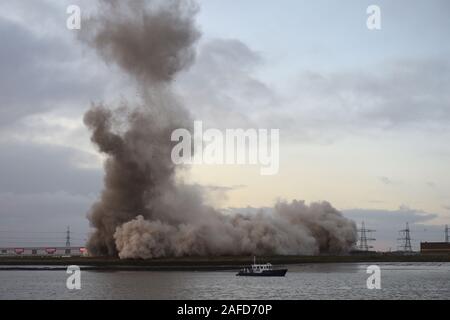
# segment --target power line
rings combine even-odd
[[[402,230],[399,231],[399,232],[401,236],[402,237],[398,238],[398,241],[402,241],[404,243],[400,246],[401,250],[401,251],[408,252],[412,252],[411,240],[410,233],[409,224],[407,221],[406,226],[406,228]]]
[[[53,231],[33,231],[15,230],[0,230],[0,233],[16,233],[35,234],[65,234],[68,232],[66,231],[59,231],[61,232]],[[86,232],[71,232],[71,234],[83,235],[87,235],[90,233]]]
[[[364,220],[362,223],[361,229],[358,229],[359,234],[360,232],[359,243],[359,247],[358,245],[359,250],[364,251],[370,251],[368,250],[374,247],[369,245],[368,244],[369,241],[374,241],[377,239],[368,237],[371,233],[375,232],[377,230],[367,229],[365,227]]]
[[[433,235],[441,234],[442,236],[442,230],[437,230],[421,229],[415,229],[414,232],[417,233],[424,232],[428,234],[435,234]],[[417,227],[416,225],[415,227]]]
[[[4,237],[0,236],[0,241],[3,240],[38,240],[49,241],[53,240],[55,241],[59,241],[62,239],[60,238],[41,237]],[[74,238],[72,237],[69,239],[74,240],[86,241],[86,238]]]
[[[66,240],[66,247],[70,247],[70,226],[67,227]]]
[[[49,245],[53,245],[62,246],[60,242],[45,242],[27,241],[22,241],[6,242],[0,241],[0,243],[1,245],[6,244],[12,245],[21,244],[26,244],[33,245],[31,244]],[[73,243],[72,244],[73,246]]]
[[[4,246],[6,244],[15,246],[32,245],[58,246],[62,246],[62,241],[65,239],[65,247],[70,248],[73,242],[77,243],[86,243],[87,240],[86,233],[74,233],[81,236],[74,238],[71,236],[70,225],[65,232],[49,231],[22,231],[4,230],[0,230],[0,244]],[[21,236],[20,234],[25,234],[25,236]],[[65,234],[65,237],[61,235]],[[15,234],[8,235],[12,233]]]

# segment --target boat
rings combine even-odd
[[[272,265],[273,264],[268,263],[264,264],[256,264],[256,257],[254,257],[254,262],[250,267],[246,267],[240,270],[236,275],[237,276],[256,276],[277,277],[281,277],[285,276],[285,275],[288,270],[286,269],[274,269]]]

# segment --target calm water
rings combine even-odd
[[[125,271],[115,272],[82,271],[81,277],[82,289],[70,291],[66,287],[67,274],[63,271],[0,271],[0,299],[7,299],[450,299],[450,263],[380,263],[382,290],[368,290],[366,286],[367,277],[366,270],[367,264],[347,263],[343,264],[310,264],[291,266],[285,278],[236,277],[234,272],[156,272],[150,271],[129,272]]]

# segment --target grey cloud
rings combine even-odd
[[[450,62],[447,58],[411,59],[402,59],[386,61],[363,70],[346,70],[331,72],[324,72],[304,70],[300,72],[297,80],[291,82],[291,87],[288,94],[282,94],[259,77],[256,72],[266,66],[260,54],[256,52],[238,40],[211,40],[202,44],[195,65],[181,77],[177,84],[179,92],[193,114],[217,127],[225,126],[242,127],[266,127],[281,128],[284,136],[297,141],[330,143],[348,134],[358,134],[372,130],[401,130],[408,127],[429,130],[436,128],[445,128],[450,118],[450,96],[447,89],[450,85]]]
[[[252,50],[244,43],[236,39],[214,39],[205,42],[200,46],[196,62],[191,69],[180,76],[177,87],[187,106],[198,117],[217,127],[224,127],[228,126],[241,127],[260,125],[254,118],[255,114],[262,114],[276,105],[276,93],[265,83],[259,79],[254,73],[264,62],[260,54]]]
[[[68,225],[74,230],[85,233],[88,231],[88,221],[85,215],[101,188],[102,177],[103,173],[99,170],[77,168],[73,163],[73,159],[81,155],[80,151],[65,147],[33,144],[29,143],[2,144],[0,146],[0,212],[1,230],[20,231],[12,233],[0,233],[0,246],[6,246],[11,245],[11,236],[20,237],[21,242],[24,236],[30,236],[27,232],[63,232]],[[16,241],[16,245],[37,245],[36,239],[25,243]],[[84,244],[84,241],[78,241],[78,245]],[[46,245],[53,245],[48,241]],[[37,238],[35,234],[30,235]]]
[[[2,220],[2,227],[11,223],[11,225],[15,224],[15,230],[19,227],[24,227],[39,230],[46,226],[51,230],[57,228],[65,228],[66,225],[76,225],[85,227],[88,225],[85,215],[90,205],[95,197],[93,196],[76,195],[63,192],[56,192],[52,193],[30,193],[26,194],[0,193],[0,213]],[[78,229],[85,231],[88,228]]]
[[[224,192],[236,190],[241,189],[246,187],[246,185],[236,185],[228,186],[210,185],[205,185],[200,187],[210,191],[224,191]]]
[[[436,183],[435,183],[431,181],[427,181],[426,184],[427,186],[431,188],[435,188],[436,187]]]
[[[448,121],[450,117],[450,96],[447,89],[450,85],[450,68],[449,61],[439,60],[425,60],[417,61],[408,60],[404,61],[396,61],[387,66],[388,70],[386,76],[380,80],[374,77],[371,79],[366,80],[366,88],[361,89],[374,101],[379,101],[379,103],[375,103],[374,107],[362,111],[362,115],[380,120],[392,125],[411,122],[422,123]]]
[[[371,200],[366,201],[369,203],[381,204],[385,203],[385,201],[373,199]]]
[[[383,176],[378,178],[380,179],[379,180],[384,184],[389,185],[393,184],[393,181],[387,177]]]
[[[317,72],[302,72],[296,85],[292,90],[296,92],[267,120],[283,124],[288,136],[305,141],[312,141],[322,143],[330,143],[347,135],[356,135],[387,130],[398,131],[410,129],[415,130],[421,130],[425,132],[436,129],[447,130],[447,124],[450,117],[450,96],[447,89],[450,85],[449,60],[435,59],[425,60],[417,59],[415,60],[390,61],[359,71]],[[292,114],[296,114],[295,121]]]
[[[195,65],[178,80],[178,88],[185,103],[195,114],[215,125],[239,127],[251,126],[283,128],[298,140],[336,139],[341,132],[348,130],[363,130],[374,127],[394,129],[401,125],[429,126],[433,124],[446,126],[450,117],[449,98],[449,62],[442,59],[388,62],[379,66],[377,71],[372,70],[325,73],[314,71],[301,73],[290,97],[283,97],[255,74],[264,64],[264,58],[240,41],[217,39],[203,43]],[[0,125],[14,121],[23,116],[58,107],[64,103],[77,105],[82,109],[86,108],[90,99],[100,96],[107,83],[91,77],[86,63],[83,68],[76,67],[83,58],[77,48],[55,36],[39,37],[22,25],[0,18],[0,40],[3,46],[0,55]],[[0,191],[1,207],[15,213],[11,219],[20,222],[30,218],[30,225],[60,228],[72,217],[84,219],[86,200],[100,189],[102,172],[83,170],[72,167],[71,159],[75,151],[69,149],[31,145],[0,145]],[[414,225],[429,222],[435,215],[410,210],[386,211],[348,210],[350,216],[365,218],[379,230],[391,229],[389,234],[378,233],[377,237],[396,238],[396,232],[408,220]],[[229,192],[234,187],[206,186],[213,190]],[[51,1],[32,7],[46,11]],[[250,212],[260,208],[245,208]]]
[[[415,224],[426,223],[439,216],[436,214],[428,213],[405,206],[400,206],[398,210],[368,209],[360,208],[362,209],[353,209],[341,210],[345,215],[354,218],[356,222],[364,218],[367,223],[372,223],[376,224],[382,221],[388,221],[390,225],[392,222],[397,226],[393,226],[395,229],[403,227],[406,222],[409,222]],[[268,211],[273,210],[268,207],[250,207],[238,208],[231,207],[226,209],[226,211],[234,212],[234,211],[254,214],[261,210]]]
[[[81,169],[74,166],[73,159],[83,152],[65,147],[42,145],[37,145],[29,143],[16,143],[14,144],[0,144],[0,181],[0,193],[6,193],[24,194],[33,193],[51,193],[64,191],[68,193],[85,195],[93,193],[98,193],[101,188],[103,174],[100,170],[88,169]]]
[[[212,205],[216,207],[221,205],[224,201],[229,199],[229,193],[233,191],[239,190],[248,187],[245,185],[234,185],[230,186],[210,185],[204,185],[196,184],[192,187],[199,189],[199,192],[204,195],[206,201]]]
[[[2,45],[0,52],[0,67],[2,71],[0,75],[0,125],[11,123],[24,116],[63,106],[75,106],[84,109],[88,106],[90,99],[101,96],[105,86],[93,84],[100,83],[101,75],[92,73],[90,69],[91,65],[82,59],[81,50],[65,39],[57,36],[38,36],[19,23],[0,18],[0,41]]]
[[[414,249],[418,250],[421,241],[440,241],[442,237],[442,227],[433,225],[431,221],[439,216],[437,214],[424,212],[420,210],[413,209],[402,205],[398,210],[366,209],[356,209],[342,210],[345,216],[352,219],[360,226],[364,220],[366,228],[377,230],[373,235],[376,239],[374,244],[376,249],[381,249],[386,250],[389,248],[396,251],[398,244],[399,230],[404,229],[407,222],[409,223]]]
[[[409,124],[428,125],[432,123],[444,124],[450,117],[450,96],[447,89],[450,85],[450,66],[449,61],[444,59],[414,60],[406,60],[390,61],[377,66],[375,70],[369,68],[364,71],[353,71],[328,73],[308,72],[301,75],[298,85],[300,95],[296,98],[300,109],[309,101],[321,112],[316,115],[318,120],[333,122],[340,125],[344,124],[352,126],[367,125],[384,128],[391,128],[396,125]]]
[[[398,210],[367,209],[363,208],[359,209],[352,209],[342,210],[344,216],[356,222],[359,228],[364,220],[366,228],[377,230],[373,235],[377,239],[373,244],[377,250],[388,250],[390,247],[393,251],[397,249],[399,234],[399,230],[404,229],[406,222],[409,222],[414,249],[418,250],[421,241],[442,241],[443,235],[443,226],[437,226],[432,224],[432,220],[438,217],[438,214],[424,212],[420,210],[413,209],[406,206],[401,206]],[[227,208],[223,210],[224,213],[231,214],[238,212],[249,214],[255,214],[262,211],[267,212],[271,212],[273,208],[264,207],[258,208],[249,206],[244,208]]]
[[[93,255],[117,255],[121,258],[149,258],[167,256],[241,254],[251,253],[306,254],[322,252],[341,252],[350,249],[356,238],[356,229],[353,222],[345,218],[327,202],[308,204],[301,201],[283,202],[276,203],[274,215],[241,216],[226,217],[203,203],[203,195],[192,188],[174,181],[176,170],[170,158],[171,142],[167,139],[168,134],[188,120],[187,110],[173,103],[170,87],[174,75],[192,63],[194,46],[199,34],[194,22],[196,8],[185,2],[175,1],[159,6],[151,6],[145,2],[123,1],[106,1],[99,4],[100,14],[92,17],[93,28],[84,38],[106,61],[113,62],[132,79],[136,80],[143,98],[141,107],[128,106],[130,112],[128,117],[121,117],[121,111],[112,111],[103,105],[94,106],[85,114],[84,121],[92,133],[91,140],[108,157],[105,166],[105,185],[100,198],[93,206],[89,216],[92,226],[96,229],[89,239],[88,248]],[[121,133],[119,127],[127,128]]]
[[[387,210],[365,209],[354,209],[344,210],[343,212],[347,215],[355,217],[355,219],[365,219],[366,222],[371,223],[379,223],[379,221],[387,221],[395,224],[394,228],[398,228],[403,227],[406,222],[409,222],[415,224],[421,224],[429,222],[439,216],[436,214],[428,213],[418,210],[409,208],[409,207],[402,206],[397,210]]]
[[[93,196],[76,195],[64,192],[15,194],[10,192],[0,192],[0,218],[1,222],[0,233],[0,246],[23,245],[64,245],[64,234],[60,235],[61,240],[55,239],[49,240],[47,232],[56,237],[53,232],[65,232],[66,226],[70,226],[72,231],[85,234],[89,229],[86,213],[94,198]],[[72,244],[84,245],[86,239],[73,239]],[[39,239],[44,236],[47,238]]]

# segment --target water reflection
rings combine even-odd
[[[69,291],[64,284],[68,275],[63,271],[0,271],[0,298],[5,299],[450,299],[450,263],[391,263],[379,264],[382,271],[382,290],[368,290],[366,286],[366,267],[370,264],[343,263],[339,264],[309,264],[290,266],[285,278],[236,277],[234,272],[142,272],[130,271],[110,272],[82,271],[82,290]]]

